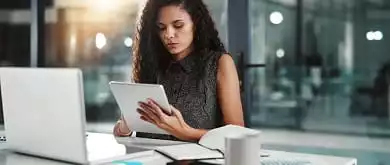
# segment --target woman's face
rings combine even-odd
[[[179,5],[178,6],[174,5],[170,5],[164,7],[160,9],[157,21],[158,31],[159,29],[159,35],[162,42],[166,48],[171,54],[176,55],[187,53],[191,52],[194,35],[194,27],[193,22],[188,12]]]

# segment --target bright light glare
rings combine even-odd
[[[126,47],[131,47],[133,43],[133,41],[131,37],[127,37],[126,39],[125,37],[124,44]]]
[[[285,51],[282,49],[278,49],[276,52],[276,56],[279,58],[283,58],[285,54]]]
[[[104,34],[102,33],[97,33],[95,39],[95,43],[97,48],[100,49],[101,49],[106,45],[107,41],[107,40]]]
[[[384,37],[382,32],[380,31],[370,31],[366,33],[366,36],[367,40],[371,41],[374,40],[378,40],[378,41],[383,39],[383,37]]]
[[[273,12],[270,14],[270,19],[271,23],[276,24],[276,25],[282,23],[283,19],[284,19],[282,13],[281,13],[277,11]]]
[[[370,31],[366,33],[366,36],[367,40],[371,41],[375,39],[374,33],[371,31]]]
[[[96,10],[103,11],[109,11],[115,9],[117,5],[117,2],[110,0],[89,0],[89,4],[90,4],[89,6]]]
[[[383,33],[380,31],[376,31],[375,33],[374,31],[374,36],[375,40],[382,40],[383,38]]]
[[[70,44],[73,48],[75,46],[77,42],[76,35],[74,34],[72,34],[70,38]]]

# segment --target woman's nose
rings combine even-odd
[[[166,38],[170,39],[171,37],[172,39],[175,35],[175,30],[173,28],[169,27],[166,29]]]

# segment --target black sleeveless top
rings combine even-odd
[[[162,84],[167,95],[169,102],[181,112],[186,123],[193,128],[202,129],[212,129],[220,126],[223,124],[222,115],[217,98],[217,79],[218,59],[225,53],[219,52],[209,52],[203,56],[196,54],[191,54],[179,61],[171,61],[166,68],[157,73],[156,80],[157,84]],[[137,137],[154,138],[172,140],[178,140],[172,136],[137,132]]]

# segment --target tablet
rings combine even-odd
[[[125,119],[128,126],[132,131],[141,132],[163,134],[168,134],[167,132],[159,128],[153,124],[147,122],[140,119],[140,115],[136,110],[139,106],[138,101],[147,101],[148,98],[150,98],[157,102],[163,109],[167,114],[171,114],[170,104],[169,103],[164,89],[162,85],[154,84],[143,84],[137,83],[117,82],[113,81],[109,83],[111,91],[121,111],[121,112]]]

